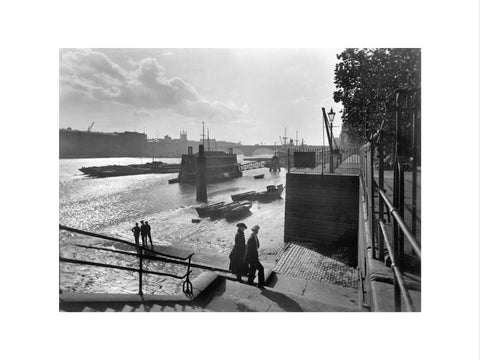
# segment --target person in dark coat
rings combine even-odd
[[[132,231],[134,235],[135,243],[137,245],[139,245],[139,239],[141,230],[137,222],[134,227],[130,230]]]
[[[258,287],[263,289],[264,285],[264,267],[260,262],[258,256],[258,248],[260,247],[258,237],[258,232],[260,228],[258,225],[254,225],[251,229],[252,233],[250,237],[247,242],[246,253],[246,262],[248,266],[248,284],[253,285],[253,281],[255,277],[255,273],[258,269]]]
[[[147,231],[146,224],[145,226],[143,219],[141,222],[140,220],[141,226],[140,225],[141,232],[142,246],[145,247],[147,247]]]
[[[147,238],[147,236],[150,242],[152,250],[154,248],[153,245],[151,235],[151,227],[148,222],[149,221],[145,221],[145,228],[146,233],[145,240],[146,246],[148,246]]]
[[[245,263],[245,239],[244,232],[247,227],[244,223],[239,223],[236,225],[238,229],[235,238],[235,243],[233,248],[229,256],[230,260],[229,270],[236,275],[238,281],[243,282],[242,278],[242,274],[246,274],[247,270],[247,267]]]

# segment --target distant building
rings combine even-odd
[[[181,131],[179,139],[173,139],[169,135],[165,135],[163,139],[153,139],[147,140],[147,135],[135,132],[108,133],[74,130],[69,128],[65,129],[60,129],[60,158],[105,157],[180,157],[187,152],[188,146],[198,149],[199,141],[190,141],[188,140],[186,131]],[[210,139],[210,150],[227,151],[231,148],[241,144]]]
[[[91,157],[122,157],[137,156],[144,153],[147,145],[147,138],[146,134],[136,133],[138,132],[107,133],[75,130],[69,129],[60,129],[59,136],[59,154],[60,158]]]
[[[188,142],[187,137],[187,132],[185,131],[181,131],[180,136],[180,141],[183,142]]]

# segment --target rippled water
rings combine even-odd
[[[168,184],[168,179],[174,178],[178,174],[150,174],[96,179],[84,176],[78,169],[85,166],[144,163],[152,160],[145,158],[104,158],[100,159],[60,159],[60,195],[59,214],[60,224],[133,241],[130,229],[141,220],[148,220],[152,227],[152,236],[154,244],[175,246],[195,252],[194,260],[200,258],[204,263],[211,259],[218,264],[218,259],[227,259],[236,232],[235,221],[229,222],[224,219],[212,221],[205,219],[197,224],[190,221],[198,217],[194,207],[203,205],[195,200],[195,186],[187,184]],[[123,292],[134,293],[138,291],[138,277],[137,273],[79,265],[60,263],[60,288],[65,291],[100,292]],[[261,255],[274,252],[283,245],[284,211],[284,201],[282,199],[266,204],[255,202],[249,215],[240,220],[249,226],[260,224]],[[77,244],[120,248],[129,252],[128,247],[108,241],[60,231],[60,254],[65,257],[137,267],[137,261],[124,255],[82,249],[72,245]],[[207,189],[210,203],[221,201],[231,202],[230,195],[251,190],[262,191],[270,184],[285,184],[285,171],[273,174],[264,168],[244,172],[243,177],[209,185]],[[146,275],[144,293],[176,293],[181,282],[172,278]],[[177,265],[150,263],[146,268],[167,273],[183,273],[185,268]],[[179,163],[181,159],[154,159],[170,163]],[[264,179],[254,179],[253,175],[265,173]],[[200,271],[196,269],[193,276],[198,275]]]

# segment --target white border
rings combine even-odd
[[[479,334],[478,195],[479,6],[477,1],[340,1],[169,1],[90,1],[28,2],[3,4],[0,28],[2,35],[2,127],[2,181],[6,199],[1,211],[4,223],[3,294],[2,298],[4,335],[2,358],[102,358],[130,359],[142,356],[212,359],[276,358],[376,359],[433,358],[477,359]],[[421,47],[423,58],[423,102],[422,233],[424,257],[422,313],[416,314],[71,314],[58,313],[57,245],[58,194],[58,49],[62,47],[106,47]],[[11,227],[23,223],[21,235]],[[400,339],[400,348],[391,345],[395,339]],[[37,255],[47,259],[46,263],[38,263]]]

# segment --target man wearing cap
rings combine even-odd
[[[148,222],[149,221],[145,221],[145,242],[147,247],[148,247],[147,236],[149,240],[151,245],[151,248],[154,249],[153,243],[152,242],[151,231],[151,227]]]
[[[236,275],[238,281],[243,282],[241,275],[247,273],[247,267],[245,261],[245,239],[244,232],[247,227],[244,223],[239,223],[236,225],[238,229],[235,238],[235,244],[229,256],[230,260],[229,270]]]
[[[246,257],[246,262],[248,265],[248,284],[253,285],[253,281],[255,277],[255,273],[258,269],[258,288],[264,288],[264,267],[260,262],[258,256],[259,241],[257,236],[260,228],[258,225],[254,225],[251,229],[252,233],[250,237],[247,242]]]
[[[137,222],[134,227],[130,230],[133,232],[134,236],[135,244],[138,245],[139,245],[139,239],[141,230]]]
[[[147,229],[145,225],[144,220],[141,220],[140,223],[141,223],[140,230],[141,228],[141,233],[142,245],[143,247],[147,247]]]

